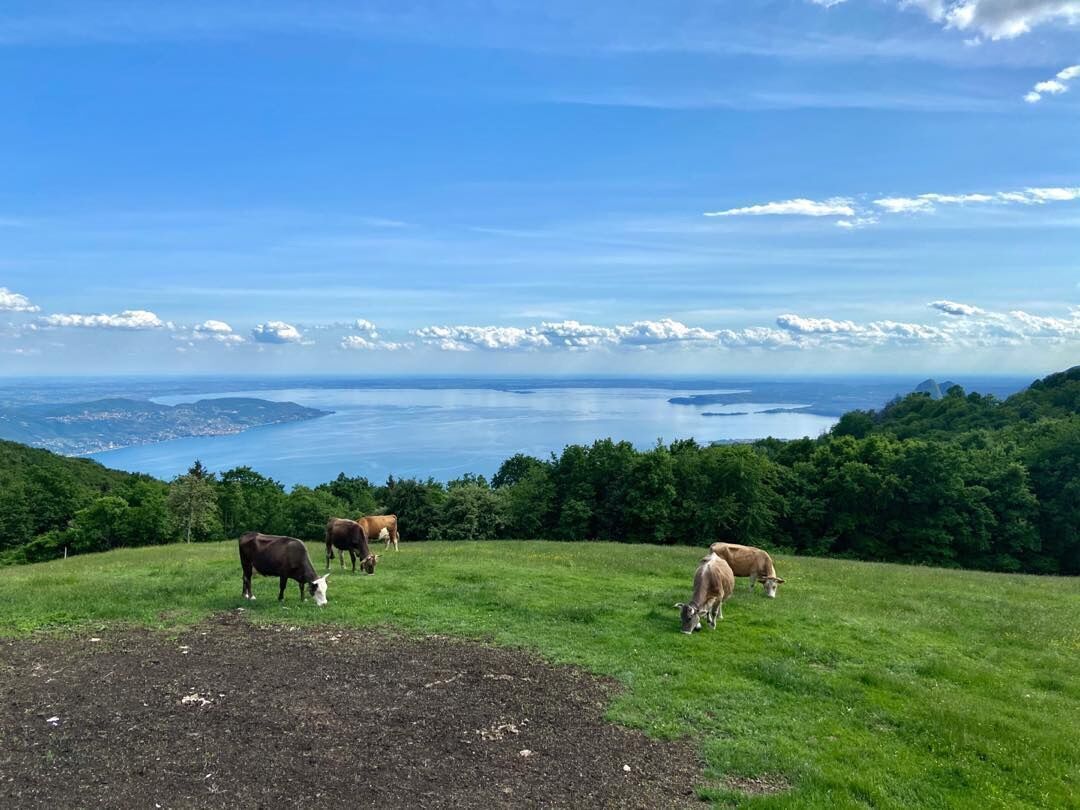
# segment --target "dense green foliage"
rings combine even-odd
[[[23,635],[45,628],[121,640],[130,625],[175,628],[240,607],[252,623],[391,627],[409,633],[466,636],[536,651],[550,661],[572,663],[622,683],[607,712],[610,719],[660,737],[690,736],[706,764],[700,790],[720,807],[776,808],[1075,808],[1080,789],[1080,658],[1077,654],[1080,581],[781,556],[775,562],[787,581],[774,601],[749,592],[741,579],[716,631],[683,636],[672,603],[687,599],[700,548],[555,542],[407,543],[385,557],[375,576],[336,574],[330,581],[327,607],[300,604],[293,589],[279,607],[275,579],[256,578],[254,604],[243,599],[235,541],[116,551],[0,570],[0,593],[20,594],[0,611],[0,636]],[[767,777],[791,788],[775,796],[747,796],[725,788],[727,778]]]
[[[954,388],[938,401],[921,392],[894,401],[880,411],[850,411],[826,437],[793,441],[763,440],[752,444],[703,446],[686,440],[640,452],[627,442],[602,439],[589,446],[572,445],[546,460],[517,455],[507,460],[489,482],[479,475],[448,482],[391,478],[383,485],[344,475],[318,487],[285,487],[244,466],[216,476],[192,471],[169,484],[109,471],[89,462],[66,460],[6,443],[0,446],[9,459],[0,476],[0,560],[31,561],[56,557],[64,550],[81,552],[164,542],[191,533],[194,540],[237,535],[252,529],[318,540],[328,518],[386,512],[396,514],[405,540],[450,540],[546,537],[554,539],[702,545],[717,538],[814,555],[1034,573],[1080,574],[1080,367],[1048,377],[1004,401]]]

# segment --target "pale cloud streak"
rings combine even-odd
[[[1080,0],[898,0],[899,7],[915,9],[922,12],[932,21],[942,24],[945,28],[975,34],[971,44],[977,44],[983,37],[991,40],[1012,39],[1028,33],[1036,27],[1053,25],[1068,27],[1080,22]],[[828,8],[839,5],[847,0],[809,0],[814,4]]]
[[[743,207],[704,213],[707,217],[780,215],[820,217],[825,216],[855,216],[855,211],[849,198],[833,198],[822,201],[800,198],[782,201],[771,202]]]

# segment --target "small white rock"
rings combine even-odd
[[[526,758],[533,755],[532,751],[528,749],[523,749],[519,752],[519,756]]]
[[[100,642],[102,638],[97,637],[93,637],[88,640],[91,642]]]
[[[624,764],[623,768],[624,772],[630,773],[632,769],[630,765],[626,764]]]
[[[52,725],[58,725],[60,719],[59,716],[54,716],[52,717],[48,718],[44,721]]]

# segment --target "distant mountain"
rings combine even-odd
[[[80,455],[186,437],[222,435],[237,433],[252,427],[300,421],[325,416],[327,412],[287,402],[275,402],[252,398],[232,398],[208,399],[172,406],[158,404],[147,400],[111,398],[88,402],[33,405],[0,409],[0,438],[6,439],[68,455]]]
[[[915,393],[926,393],[930,394],[931,398],[936,400],[940,399],[953,387],[958,385],[951,381],[946,381],[939,384],[935,379],[931,378],[920,383],[914,390]]]

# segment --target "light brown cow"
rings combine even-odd
[[[756,581],[761,581],[766,594],[769,598],[775,598],[778,585],[785,581],[777,575],[770,555],[764,550],[754,547],[722,542],[717,542],[710,545],[710,551],[726,560],[736,577],[750,577],[750,588],[752,592]]]
[[[687,635],[700,628],[700,616],[706,615],[710,628],[715,629],[717,616],[723,620],[722,605],[734,592],[734,576],[731,568],[724,559],[712,553],[702,559],[694,576],[693,596],[689,603],[677,603],[675,607],[681,609],[681,631]]]
[[[398,529],[398,523],[396,515],[370,515],[356,519],[363,527],[367,537],[373,540],[386,540],[387,551],[392,543],[397,552],[399,536]]]

